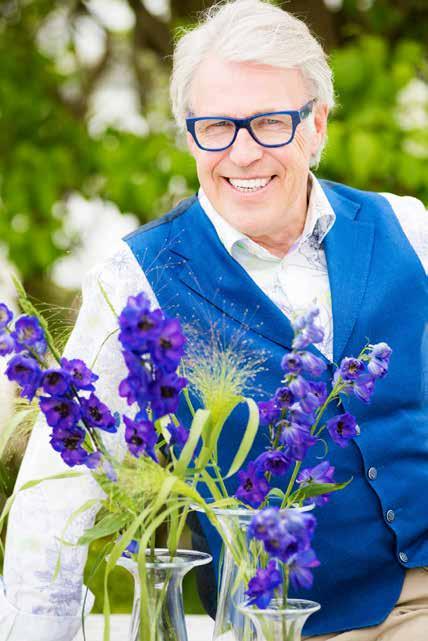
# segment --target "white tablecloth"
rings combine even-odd
[[[210,617],[206,616],[192,615],[188,615],[186,619],[188,634],[188,641],[211,641],[213,631],[214,623]],[[128,641],[128,635],[130,615],[112,615],[111,620],[111,641]],[[103,615],[91,615],[87,618],[85,628],[87,641],[102,641],[103,637]],[[83,636],[81,631],[77,636],[74,641],[83,641]]]

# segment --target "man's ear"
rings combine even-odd
[[[312,137],[311,154],[315,155],[323,142],[325,138],[327,129],[327,125],[329,110],[328,106],[324,103],[319,104],[315,103],[313,118],[314,126],[314,134]]]

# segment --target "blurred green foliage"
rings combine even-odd
[[[173,26],[190,22],[194,11],[208,4],[197,0],[171,1],[170,22],[152,15],[136,0],[127,2],[137,17],[134,28],[128,33],[111,33],[102,25],[107,37],[106,53],[94,67],[79,63],[73,34],[82,15],[89,16],[87,5],[76,0],[28,0],[0,2],[0,237],[30,288],[45,276],[53,262],[72,247],[57,239],[63,223],[63,209],[57,205],[71,192],[78,191],[88,198],[97,196],[114,201],[122,212],[134,212],[142,223],[166,211],[179,199],[198,188],[192,160],[176,137],[167,107],[166,87]],[[427,129],[404,129],[399,123],[397,97],[414,77],[427,81],[427,53],[423,25],[427,26],[428,10],[415,0],[404,3],[379,0],[372,3],[345,0],[339,12],[328,12],[323,3],[289,2],[285,7],[301,14],[316,5],[316,13],[307,16],[315,31],[321,26],[326,30],[320,36],[336,46],[331,53],[339,105],[330,122],[328,147],[319,171],[320,175],[362,188],[412,194],[428,202]],[[141,97],[141,107],[150,125],[146,136],[110,129],[90,136],[87,125],[91,110],[90,98],[103,74],[125,46],[135,69]],[[63,54],[74,58],[70,69],[39,49],[38,35],[46,20],[59,10],[66,11],[70,37]]]
[[[411,112],[415,107],[411,103],[400,106],[396,99],[402,90],[414,79],[417,72],[427,71],[423,45],[415,41],[402,39],[393,46],[380,36],[369,35],[359,37],[355,42],[333,52],[331,61],[335,76],[338,96],[338,107],[329,124],[327,149],[319,171],[323,176],[364,189],[413,195],[428,203],[428,173],[425,168],[428,157],[428,129],[406,124],[405,128],[399,123],[404,111]],[[425,107],[428,120],[428,101]]]

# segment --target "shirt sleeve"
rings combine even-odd
[[[86,599],[86,612],[90,611],[94,598],[82,585],[87,548],[82,546],[65,546],[60,543],[60,539],[76,542],[83,532],[94,523],[97,507],[81,514],[67,525],[68,518],[88,500],[102,498],[102,492],[86,467],[80,466],[72,469],[83,473],[82,477],[44,481],[35,487],[18,492],[9,516],[3,581],[0,585],[0,641],[72,641],[80,627],[82,607]],[[96,393],[113,411],[122,414],[130,409],[118,394],[118,384],[126,375],[118,338],[116,317],[102,293],[103,289],[115,311],[119,314],[129,295],[145,291],[157,307],[157,302],[149,284],[127,245],[123,244],[122,248],[106,262],[89,273],[84,282],[82,290],[82,304],[76,324],[64,352],[66,358],[80,358],[100,376],[96,384]],[[50,429],[41,413],[33,429],[15,487],[15,492],[26,482],[71,470],[49,444]],[[122,425],[116,434],[102,433],[104,443],[111,453],[120,456],[125,450]],[[53,577],[60,554],[60,567],[58,575]]]
[[[381,193],[387,199],[394,211],[409,241],[413,247],[421,262],[428,276],[428,211],[420,200],[409,196],[400,196],[389,193]]]

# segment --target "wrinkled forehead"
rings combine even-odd
[[[312,97],[308,93],[300,70],[291,68],[281,68],[249,62],[236,62],[226,61],[214,56],[210,56],[202,62],[197,69],[192,80],[189,109],[194,115],[227,115],[233,117],[244,117],[257,113],[299,108]]]

